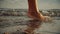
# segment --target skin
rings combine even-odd
[[[29,17],[33,19],[33,21],[32,19],[28,25],[27,29],[25,30],[26,34],[34,34],[34,30],[38,28],[40,28],[42,21],[46,20],[45,19],[45,17],[39,12],[37,4],[37,0],[28,0],[28,15],[27,13],[28,17]]]
[[[49,21],[49,19],[50,17],[48,18],[48,16],[44,16],[41,14],[41,12],[39,12],[39,10],[38,11],[37,0],[28,0],[28,12],[27,15],[28,15],[28,17],[32,18],[33,20],[30,20],[30,23],[27,25],[27,29],[23,31],[27,34],[34,34],[34,30],[35,30],[41,27],[42,21],[46,22],[45,21],[47,22],[47,21]],[[8,34],[7,32],[6,34]],[[48,19],[47,18],[48,18]]]
[[[27,13],[28,17],[29,17],[33,19],[34,20],[30,20],[30,23],[26,26],[28,26],[26,30],[25,29],[26,34],[34,34],[34,30],[35,30],[41,27],[42,22],[48,22],[52,20],[51,18],[47,16],[44,16],[40,13],[42,12],[39,12],[37,4],[37,0],[28,0],[28,15]]]
[[[37,0],[28,0],[28,7],[29,5],[28,11],[28,15],[30,18],[39,20],[43,21],[44,19],[43,15],[39,12],[37,4]]]

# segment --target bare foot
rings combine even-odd
[[[41,14],[35,15],[31,15],[31,13],[28,13],[28,15],[30,18],[39,20],[43,22],[52,22],[52,18],[49,16],[44,16]]]
[[[53,19],[52,18],[48,16],[44,16],[44,22],[52,22]]]

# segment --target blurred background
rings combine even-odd
[[[32,19],[28,17],[27,14],[28,8],[28,4],[27,0],[0,0],[0,34],[4,34],[2,33],[7,32],[11,33],[11,32],[15,33],[19,33],[22,34],[19,32],[21,32],[25,29],[26,29],[28,23],[30,22],[28,21]],[[45,16],[49,16],[53,18],[53,21],[51,22],[41,24],[41,28],[40,28],[35,31],[36,33],[35,34],[41,33],[42,34],[60,34],[60,0],[37,0],[38,2],[38,7],[40,12]]]

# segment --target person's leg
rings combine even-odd
[[[26,30],[24,31],[28,34],[32,34],[35,29],[40,28],[39,26],[41,26],[42,21],[45,21],[45,17],[39,12],[37,4],[37,0],[28,0],[28,16],[34,20],[30,20],[32,21],[26,26],[28,26]],[[41,23],[38,23],[39,22]]]
[[[32,21],[26,26],[28,26],[26,30],[24,31],[28,34],[33,34],[35,29],[38,28],[39,28],[40,25],[42,20],[41,19],[41,15],[42,15],[39,11],[37,5],[37,0],[28,0],[28,16],[32,18],[34,20],[30,20]],[[40,23],[37,22],[41,21],[40,22]]]
[[[38,8],[38,3],[37,3],[37,0],[28,0],[28,14],[27,15],[28,15],[28,17],[31,17],[32,19],[37,19],[44,22],[47,22],[53,20],[49,17],[48,18],[42,15],[41,12],[40,13]],[[47,19],[46,18],[47,18]],[[46,20],[47,20],[47,21]]]
[[[35,19],[43,20],[42,15],[39,11],[38,8],[37,4],[37,0],[28,0],[28,14],[27,15],[32,18]]]

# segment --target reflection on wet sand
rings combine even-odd
[[[37,5],[37,0],[28,0],[28,7],[29,5],[28,14],[27,13],[28,17],[32,18],[33,20],[32,19],[28,25],[27,30],[26,28],[25,33],[30,34],[34,34],[33,31],[38,28],[41,28],[38,26],[41,26],[42,21],[46,21],[51,20],[49,18],[47,19],[48,18],[44,16],[40,13],[42,12],[39,12]]]
[[[43,22],[41,22],[38,20],[29,20],[29,22],[27,26],[28,26],[26,30],[24,31],[28,34],[34,34],[34,30],[40,28],[40,27],[42,23]]]

